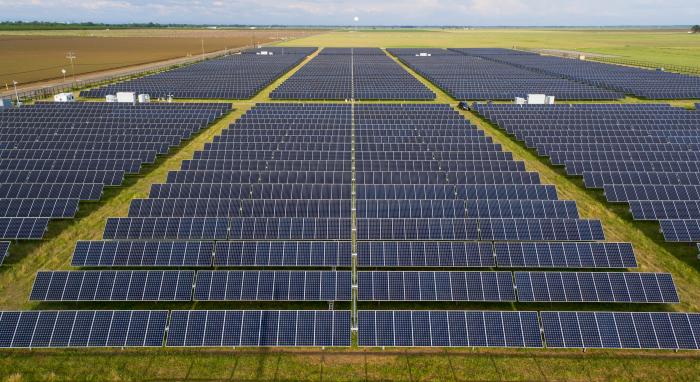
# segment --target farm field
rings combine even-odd
[[[697,352],[578,350],[547,350],[404,348],[379,349],[363,348],[335,349],[160,349],[0,350],[0,379],[11,381],[40,380],[195,380],[361,381],[404,380],[410,381],[545,380],[597,381],[654,379],[660,381],[694,380],[700,372],[700,356]],[[14,244],[0,272],[0,310],[35,309],[100,309],[106,306],[98,303],[38,303],[26,301],[37,270],[70,269],[70,258],[76,240],[100,239],[107,216],[126,216],[131,199],[147,196],[151,184],[164,182],[168,171],[173,170],[257,103],[271,102],[270,93],[311,59],[313,54],[293,70],[276,81],[252,99],[244,101],[232,100],[234,111],[119,189],[109,191],[99,204],[82,208],[77,220],[54,223],[43,241]],[[700,38],[680,32],[634,31],[581,31],[486,30],[482,31],[425,31],[327,32],[280,44],[285,46],[470,47],[510,47],[514,46],[574,50],[616,55],[657,62],[664,59],[679,65],[695,65],[700,59]],[[642,272],[672,272],[682,304],[643,306],[629,304],[595,305],[599,310],[700,311],[700,265],[695,257],[697,249],[688,245],[664,243],[656,224],[633,222],[626,206],[609,206],[601,193],[584,189],[581,181],[552,168],[535,154],[474,113],[461,111],[462,115],[526,164],[527,170],[540,172],[542,183],[556,185],[561,199],[576,200],[582,218],[600,218],[608,241],[627,241],[633,244]],[[428,309],[577,310],[579,305],[563,303],[548,304],[408,303],[365,303],[359,305],[359,309]],[[156,305],[148,303],[111,303],[109,309],[235,309],[239,308],[326,309],[323,303],[309,304],[210,302],[171,303],[162,301]],[[75,36],[72,31],[33,32],[30,38],[50,42],[54,39],[110,39],[144,41],[143,51],[133,57],[145,55],[149,44],[173,39],[133,36],[140,31],[114,31],[125,35],[121,37]],[[436,99],[427,103],[446,103],[456,107],[456,100],[403,65],[401,65],[437,95]],[[193,49],[199,49],[200,37],[182,37]],[[673,105],[692,108],[694,101],[680,100]],[[210,37],[223,45],[236,37]],[[172,52],[185,46],[185,41],[173,41]],[[651,102],[629,97],[623,103]],[[107,33],[100,31],[80,31],[75,34]],[[17,36],[0,35],[0,42]],[[676,56],[662,53],[675,48]],[[646,48],[643,39],[654,37]],[[336,304],[337,309],[348,309],[343,304]],[[226,31],[200,31],[213,34]]]
[[[66,69],[68,79],[72,74],[70,63],[66,56],[68,52],[75,52],[75,74],[78,75],[155,62],[201,54],[203,41],[205,53],[251,45],[254,40],[256,44],[273,43],[285,38],[292,38],[313,33],[313,31],[285,30],[131,30],[97,31],[24,31],[20,32],[0,31],[0,49],[5,53],[0,56],[0,86],[11,85],[13,80],[23,84],[62,77],[61,69]]]

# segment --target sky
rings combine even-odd
[[[700,3],[696,0],[526,0],[359,0],[347,1],[313,0],[240,0],[236,1],[216,0],[162,0],[148,1],[126,0],[0,0],[0,21],[30,21],[129,23],[153,22],[160,23],[276,25],[356,25],[361,26],[394,25],[537,26],[673,25],[685,25],[700,24]]]

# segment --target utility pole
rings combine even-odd
[[[67,54],[66,58],[70,60],[71,65],[71,69],[72,73],[73,83],[75,83],[75,77],[74,60],[77,58],[74,52],[71,51]]]
[[[204,40],[202,37],[201,42],[201,47],[202,55],[206,54],[205,53],[204,48]]]
[[[18,95],[17,86],[18,82],[13,80],[13,84],[16,98],[17,106],[21,105],[20,104],[20,101]]]

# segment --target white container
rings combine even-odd
[[[528,94],[527,97],[527,103],[530,104],[545,104],[546,95],[542,94]]]
[[[551,105],[555,104],[555,96],[546,96],[545,99],[545,104]]]
[[[515,104],[519,105],[523,105],[527,103],[526,102],[525,98],[519,97],[515,97],[515,101],[514,99]]]
[[[117,92],[116,94],[117,102],[122,103],[135,103],[136,101],[136,94],[133,92]]]
[[[60,93],[55,95],[54,96],[54,102],[75,102],[75,98],[73,94],[71,93]]]
[[[138,102],[141,103],[150,103],[150,98],[149,94],[139,94],[138,97]]]
[[[431,55],[430,53],[422,52],[418,54],[417,55],[417,56],[422,57],[430,57]]]
[[[114,95],[106,95],[105,100],[105,101],[109,103],[113,103],[117,102],[117,97]]]

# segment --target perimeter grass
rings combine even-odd
[[[572,50],[593,53],[613,55],[620,57],[670,65],[700,66],[700,34],[688,34],[686,30],[578,30],[497,29],[484,29],[458,30],[391,31],[374,32],[370,31],[334,31],[282,43],[285,46],[379,47],[427,47],[440,48],[495,47],[510,48],[515,47]]]
[[[158,349],[0,350],[0,378],[11,381],[30,380],[227,380],[243,381],[276,380],[314,381],[331,380],[400,380],[421,381],[438,380],[461,381],[496,380],[570,380],[575,381],[646,380],[671,381],[696,379],[700,369],[700,356],[697,352],[577,350],[476,349],[430,349],[420,348],[384,350],[369,348],[327,349]],[[189,158],[208,141],[257,102],[269,102],[269,92],[295,71],[298,67],[251,100],[234,101],[235,111],[194,138],[180,149],[122,188],[112,190],[110,195],[88,211],[81,207],[81,216],[74,222],[52,223],[50,237],[39,243],[13,244],[7,267],[0,268],[0,309],[58,308],[105,309],[105,304],[29,304],[26,299],[37,269],[60,269],[68,267],[75,240],[96,239],[100,237],[107,216],[125,216],[131,198],[146,196],[151,183],[164,182],[167,171],[178,169],[181,160]],[[576,199],[582,216],[597,218],[603,222],[608,239],[633,242],[643,270],[671,271],[674,275],[683,304],[675,306],[663,305],[586,305],[584,309],[651,310],[672,309],[697,311],[699,299],[695,287],[700,280],[696,264],[679,248],[663,243],[652,225],[641,229],[620,211],[561,172],[553,169],[545,162],[494,127],[472,114],[459,111],[520,159],[526,160],[527,169],[540,172],[544,183],[556,184],[561,199]],[[108,306],[116,309],[227,308],[239,305],[189,303],[183,304],[121,303]],[[444,304],[420,305],[402,304],[396,308],[513,309],[516,304]],[[570,304],[519,304],[517,308],[530,310],[579,309],[583,307]],[[455,105],[456,101],[421,77],[417,77],[437,94],[435,102]],[[278,308],[287,309],[300,308],[299,304],[273,304]],[[321,303],[302,305],[307,309],[325,309]],[[641,102],[632,98],[622,102]],[[271,306],[261,303],[254,306]],[[386,309],[389,305],[376,306]]]

